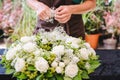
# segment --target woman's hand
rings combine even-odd
[[[72,14],[70,9],[69,6],[62,6],[58,7],[55,11],[55,20],[56,20],[61,23],[65,23],[69,21],[71,17],[71,13]]]
[[[51,17],[51,9],[47,6],[43,4],[43,6],[38,8],[37,13],[38,17],[42,20],[46,21],[47,20]]]

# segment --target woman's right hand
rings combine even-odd
[[[44,4],[43,3],[42,7],[38,7],[37,12],[37,16],[38,14],[39,19],[44,20],[44,21],[50,18],[51,16],[51,9],[47,6]]]

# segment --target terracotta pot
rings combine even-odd
[[[95,49],[98,47],[98,42],[100,34],[86,34],[85,37],[86,42],[88,42],[94,50]]]

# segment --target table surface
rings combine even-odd
[[[120,50],[96,50],[97,55],[101,56],[100,57],[101,65],[96,69],[94,73],[90,74],[90,80],[120,80]],[[2,66],[1,64],[0,67],[0,80],[15,80],[15,78],[11,78],[11,75],[7,75],[5,74],[5,70]],[[0,49],[0,55],[2,55],[4,51],[4,49]]]

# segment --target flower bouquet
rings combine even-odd
[[[13,74],[13,77],[15,77],[19,80],[77,80],[88,79],[90,73],[94,72],[94,71],[100,64],[98,57],[96,54],[96,53],[92,47],[87,43],[81,39],[79,38],[75,38],[67,35],[64,31],[62,27],[58,27],[53,30],[49,32],[47,32],[41,29],[38,35],[28,36],[23,37],[12,44],[5,52],[2,58],[2,63],[6,69],[6,73],[9,74]]]

